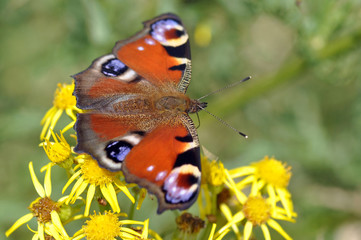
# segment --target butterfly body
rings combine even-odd
[[[137,183],[157,196],[159,204],[158,214],[167,209],[186,209],[196,200],[199,190],[201,174],[199,142],[194,125],[188,114],[197,112],[206,107],[206,103],[190,99],[185,93],[189,84],[191,75],[190,48],[187,34],[179,18],[172,14],[165,14],[144,23],[144,29],[130,38],[116,43],[112,53],[94,60],[90,67],[84,71],[75,75],[76,85],[74,94],[77,98],[77,106],[87,111],[78,115],[75,127],[78,137],[78,143],[74,151],[89,154],[98,161],[99,165],[112,171],[122,171],[127,182]]]

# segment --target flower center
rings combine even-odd
[[[37,218],[39,222],[44,223],[51,221],[51,213],[52,211],[56,211],[59,212],[59,207],[57,202],[55,202],[48,197],[44,197],[46,198],[39,198],[32,202],[29,208],[30,210],[33,214]]]
[[[120,172],[112,172],[106,169],[99,167],[97,161],[92,158],[90,157],[92,156],[88,156],[84,158],[84,162],[81,165],[81,170],[83,174],[83,178],[91,184],[99,185],[106,184],[114,182],[115,178],[119,173]]]
[[[283,163],[273,158],[271,158],[265,157],[264,159],[252,165],[256,167],[257,173],[261,179],[263,179],[266,183],[271,184],[277,187],[283,188],[287,187],[291,176],[290,167],[285,166]]]
[[[70,108],[76,105],[76,100],[75,96],[72,95],[74,90],[74,83],[72,84],[61,84],[59,83],[57,88],[55,94],[53,105],[58,108],[61,109],[65,109]]]
[[[86,221],[86,225],[82,227],[86,236],[86,239],[91,240],[111,240],[118,236],[120,234],[121,226],[120,228],[121,223],[119,221],[117,216],[109,212],[105,212],[105,214],[103,215],[94,215],[90,216],[90,220]]]
[[[260,225],[265,222],[270,218],[271,214],[271,206],[267,203],[265,199],[261,197],[249,197],[243,206],[242,212],[243,211],[244,213],[246,218],[255,225]]]

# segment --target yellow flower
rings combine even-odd
[[[244,193],[242,193],[239,189],[227,169],[225,172],[227,178],[226,185],[235,193],[239,207],[242,209],[233,215],[227,204],[221,204],[220,209],[226,218],[228,223],[217,232],[216,236],[220,235],[222,231],[231,227],[238,239],[242,239],[237,225],[242,221],[246,221],[243,233],[243,240],[249,240],[254,226],[260,226],[266,240],[270,240],[271,239],[268,226],[274,229],[286,239],[288,240],[292,239],[274,219],[294,222],[295,213],[291,211],[291,217],[286,213],[285,209],[275,206],[271,198],[266,199],[260,196],[251,194],[248,198]]]
[[[57,164],[67,169],[71,167],[73,163],[73,157],[71,154],[71,148],[70,146],[64,137],[62,131],[60,131],[60,136],[52,131],[51,132],[52,136],[55,142],[51,142],[47,139],[40,145],[43,146],[44,150],[49,158],[53,164],[51,165]]]
[[[94,214],[90,216],[90,220],[87,220],[84,226],[78,232],[74,234],[73,240],[76,240],[84,238],[90,240],[112,240],[118,237],[125,240],[144,239],[148,239],[149,223],[149,219],[143,222],[131,220],[119,220],[118,216],[124,215],[126,214],[115,214],[109,211],[102,214],[97,215],[94,211]],[[131,228],[125,227],[122,225],[129,225],[129,224],[133,225],[134,224],[138,225],[142,225],[143,232],[139,233]]]
[[[76,120],[76,112],[82,111],[76,107],[76,98],[72,95],[75,87],[74,82],[71,84],[58,84],[58,88],[56,90],[53,103],[53,107],[48,110],[41,122],[41,125],[44,125],[39,139],[49,139],[52,131],[60,118],[64,110],[66,113],[73,121],[64,128],[63,131],[64,132],[70,129],[74,124]]]
[[[30,221],[33,217],[37,217],[38,226],[37,230],[34,235],[33,239],[39,239],[43,240],[45,237],[45,235],[53,236],[57,239],[70,239],[65,230],[60,219],[59,214],[62,203],[61,201],[55,202],[50,197],[52,188],[51,183],[51,167],[49,164],[46,170],[44,184],[44,188],[40,183],[37,178],[34,171],[32,161],[29,164],[29,169],[32,181],[36,190],[40,197],[38,198],[30,204],[29,209],[31,213],[25,215],[19,219],[7,230],[5,234],[7,237],[14,231],[22,225]]]
[[[197,199],[200,211],[200,215],[203,219],[207,214],[216,214],[217,204],[217,195],[223,190],[225,178],[224,169],[223,163],[217,159],[218,158],[203,147],[204,154],[201,155],[202,175],[200,196]]]
[[[278,201],[280,201],[284,207],[287,213],[288,217],[292,217],[293,211],[293,205],[291,200],[291,195],[287,189],[291,175],[291,167],[287,166],[283,163],[273,158],[266,156],[261,161],[254,163],[250,166],[233,169],[229,171],[230,176],[234,179],[240,177],[246,177],[237,184],[237,188],[242,189],[248,185],[252,185],[251,191],[251,195],[256,195],[264,188],[265,188],[271,200],[271,204],[275,206]]]
[[[96,160],[94,160],[90,155],[84,154],[80,154],[76,159],[80,162],[73,170],[80,168],[68,181],[64,187],[62,192],[64,192],[73,181],[77,179],[66,201],[66,204],[73,204],[84,191],[88,186],[85,211],[84,215],[87,216],[89,215],[90,206],[95,193],[96,188],[98,185],[104,197],[110,205],[114,212],[120,213],[120,209],[117,198],[116,192],[114,188],[113,184],[129,198],[132,201],[133,205],[135,201],[124,182],[120,181],[119,176],[122,172],[112,172],[100,167],[99,166]]]
[[[220,186],[224,184],[225,175],[224,174],[224,167],[222,162],[218,160],[211,160],[207,157],[202,155],[201,157],[203,176],[202,180],[203,180],[208,184],[212,186]]]

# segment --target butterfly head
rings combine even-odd
[[[195,99],[191,100],[190,101],[190,105],[188,111],[190,113],[196,113],[206,108],[207,107],[207,103],[205,102],[200,102],[199,100]]]

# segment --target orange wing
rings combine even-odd
[[[137,126],[131,116],[108,115],[91,113],[79,115],[75,127],[78,134],[78,144],[74,151],[88,153],[97,160],[101,166],[113,171],[123,170],[126,181],[138,184],[157,196],[159,205],[158,210],[158,214],[167,209],[185,209],[190,207],[196,199],[199,191],[201,175],[200,154],[199,142],[191,119],[186,115],[179,116],[179,122],[170,124],[164,122],[151,129],[147,129],[141,128],[143,121],[152,121],[152,117],[141,119]]]
[[[120,41],[116,44],[113,50],[113,54],[130,68],[137,72],[139,75],[156,85],[160,85],[166,82],[172,82],[177,86],[178,90],[184,93],[188,87],[191,76],[191,61],[189,39],[188,35],[180,19],[175,14],[163,14],[157,18],[144,22],[144,29],[132,37],[126,40]]]
[[[183,96],[189,84],[191,71],[190,51],[188,36],[179,18],[172,14],[165,14],[144,23],[144,29],[129,39],[117,43],[113,50],[113,54],[109,54],[94,60],[90,67],[84,71],[75,75],[76,85],[74,94],[77,98],[77,106],[88,111],[78,115],[75,127],[77,133],[78,141],[75,151],[89,154],[98,161],[99,165],[112,171],[123,171],[126,181],[136,183],[146,188],[157,196],[159,204],[158,214],[167,209],[187,209],[196,199],[199,191],[201,172],[198,136],[191,120],[185,112],[176,112],[158,111],[152,100],[160,95],[165,96]]]

